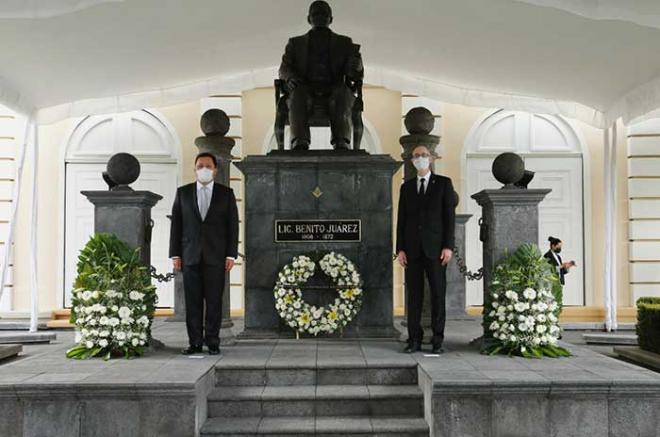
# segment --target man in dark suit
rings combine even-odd
[[[315,102],[327,102],[327,110],[329,114],[333,145],[335,149],[347,149],[350,143],[351,121],[351,112],[355,99],[352,91],[345,83],[345,77],[355,80],[361,80],[363,76],[363,67],[358,48],[349,37],[336,34],[329,29],[332,19],[331,7],[324,1],[314,1],[309,8],[308,21],[312,28],[307,34],[290,38],[286,46],[279,71],[279,77],[285,82],[289,92],[288,102],[289,110],[289,118],[293,148],[297,150],[309,149],[310,135],[308,116]]]
[[[401,187],[398,209],[397,234],[396,249],[399,263],[405,268],[405,281],[407,289],[408,343],[403,352],[410,353],[421,350],[423,335],[421,321],[425,273],[428,280],[431,296],[432,336],[432,353],[441,353],[444,338],[446,282],[446,267],[453,255],[455,219],[454,190],[451,179],[431,173],[431,164],[434,158],[426,146],[417,146],[412,153],[412,162],[417,171],[417,176],[405,182]]]
[[[211,355],[219,354],[219,333],[222,314],[222,296],[225,284],[225,274],[231,270],[238,254],[238,213],[235,196],[230,188],[214,182],[218,170],[216,157],[209,153],[200,153],[195,160],[196,182],[178,188],[172,210],[169,255],[173,259],[174,271],[183,271],[186,308],[186,325],[190,346],[181,352],[187,355],[201,352],[204,340]],[[204,337],[204,304],[206,304],[205,331]]]

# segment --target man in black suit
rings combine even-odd
[[[351,121],[351,112],[355,99],[352,90],[344,83],[347,77],[353,80],[361,80],[363,76],[363,67],[358,48],[349,37],[336,34],[329,29],[332,19],[332,11],[327,2],[316,0],[309,7],[308,21],[312,28],[307,34],[290,38],[286,46],[279,71],[279,78],[285,82],[289,92],[288,100],[290,125],[293,149],[304,150],[309,149],[310,137],[308,117],[313,105],[320,101],[327,105],[332,136],[332,143],[335,149],[347,149],[350,143]]]
[[[417,146],[412,153],[412,162],[417,171],[417,176],[405,182],[401,188],[398,208],[397,237],[396,249],[399,263],[405,268],[405,281],[407,289],[408,335],[408,343],[403,352],[410,353],[421,350],[423,331],[421,324],[424,284],[424,273],[427,277],[431,295],[432,337],[432,353],[441,353],[444,338],[446,282],[446,267],[453,255],[455,219],[454,190],[451,179],[431,173],[431,164],[434,158],[426,146]]]
[[[218,170],[216,157],[209,153],[200,153],[195,160],[196,182],[178,188],[171,213],[170,256],[173,260],[174,271],[183,271],[186,308],[186,325],[190,346],[181,352],[187,355],[201,352],[204,340],[211,355],[219,354],[219,333],[222,314],[222,296],[225,284],[225,274],[231,270],[238,254],[238,213],[235,196],[230,188],[214,182]],[[204,334],[204,304],[206,304],[205,337]]]

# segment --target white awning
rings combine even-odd
[[[645,0],[625,1],[625,8],[616,0],[333,0],[334,31],[351,36],[362,47],[367,82],[454,103],[560,114],[603,128],[621,116],[625,122],[660,107],[660,2]],[[287,38],[305,32],[308,0],[236,0],[228,1],[206,0],[33,0],[3,2],[0,12],[0,102],[26,113],[35,112],[39,123],[49,123],[66,117],[166,105],[220,93],[271,85]]]

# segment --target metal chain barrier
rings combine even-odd
[[[172,272],[165,274],[159,274],[157,271],[155,266],[149,265],[148,272],[151,277],[161,283],[164,282],[169,282],[176,277],[176,273]],[[245,260],[244,254],[238,252],[238,256],[244,260]]]
[[[166,274],[158,274],[156,268],[152,265],[150,265],[148,271],[151,277],[155,279],[159,282],[168,282],[172,280],[175,276],[175,272],[171,272]]]
[[[457,247],[453,247],[454,258],[455,258],[461,274],[467,278],[467,280],[479,280],[483,278],[483,267],[479,268],[476,272],[469,271],[467,267],[463,258],[461,257]],[[393,254],[392,258],[393,262],[397,260],[398,256],[397,254]]]
[[[454,250],[454,256],[458,265],[460,273],[468,279],[466,280],[479,280],[483,278],[483,267],[479,268],[477,272],[473,272],[469,271],[467,267],[463,258],[461,257],[457,247],[454,247],[453,252]]]

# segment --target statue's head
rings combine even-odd
[[[330,5],[325,1],[321,0],[317,0],[312,2],[309,8],[308,18],[308,22],[312,27],[317,28],[327,28],[332,22],[332,11]]]

